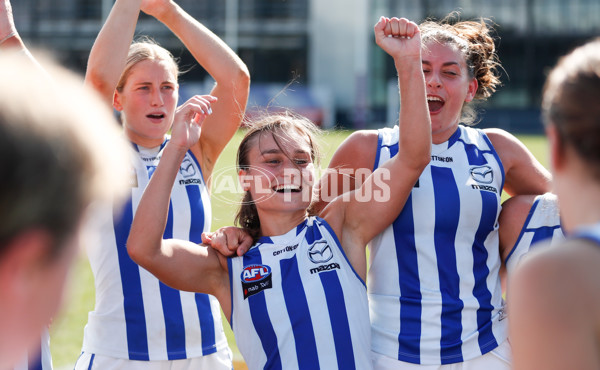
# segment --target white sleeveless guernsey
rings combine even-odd
[[[536,247],[536,243],[548,239],[551,243],[541,245],[554,245],[558,242],[564,240],[564,234],[562,230],[559,213],[558,202],[556,195],[551,193],[547,193],[542,195],[538,195],[535,199],[517,241],[511,250],[505,261],[506,267],[509,274],[515,269],[523,255]]]
[[[455,363],[469,360],[491,351],[507,338],[507,327],[503,312],[504,305],[498,272],[501,264],[499,248],[497,219],[500,211],[500,199],[504,181],[504,170],[499,158],[486,135],[481,130],[460,126],[446,143],[432,145],[431,161],[415,185],[402,211],[394,223],[370,242],[370,269],[367,277],[372,331],[373,351],[406,362],[429,365]],[[398,126],[379,130],[379,138],[375,169],[398,153]]]
[[[370,328],[365,284],[349,263],[335,234],[322,218],[311,217],[283,236],[261,238],[244,256],[228,259],[232,299],[232,312],[231,323],[239,349],[250,369],[370,369]]]
[[[134,145],[136,153],[132,170],[131,198],[124,208],[107,211],[103,220],[101,240],[97,243],[89,243],[86,247],[95,280],[96,302],[94,311],[90,312],[84,332],[83,351],[106,356],[135,360],[175,360],[207,355],[227,347],[227,341],[223,331],[219,304],[215,297],[175,290],[163,284],[150,273],[133,262],[127,253],[126,244],[133,218],[143,192],[161,157],[168,138],[161,146],[150,149]],[[211,212],[209,195],[201,173],[201,169],[194,156],[188,151],[183,160],[173,187],[164,238],[178,238],[200,243],[202,232],[210,229]]]

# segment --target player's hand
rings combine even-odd
[[[188,149],[199,141],[201,130],[201,126],[206,117],[212,114],[211,104],[217,101],[216,97],[209,95],[195,95],[176,109],[171,136],[171,143]]]
[[[416,57],[420,58],[421,54],[421,40],[420,31],[417,24],[405,18],[391,18],[381,17],[374,28],[376,43],[380,47],[394,58],[405,57]]]
[[[0,0],[0,40],[3,40],[8,37],[12,34],[16,32],[16,28],[15,28],[12,10],[11,4],[9,0]]]
[[[240,228],[234,227],[223,227],[213,232],[208,232],[202,233],[202,243],[210,246],[226,257],[234,256],[241,256],[246,253],[253,243],[252,237],[247,232]]]
[[[175,4],[172,0],[142,0],[140,10],[149,15],[159,19],[165,14],[172,9]]]

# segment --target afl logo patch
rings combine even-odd
[[[249,265],[242,270],[241,277],[244,299],[245,299],[266,289],[272,288],[271,269],[268,265]]]

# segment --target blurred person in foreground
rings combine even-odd
[[[0,326],[0,369],[8,369],[23,361],[26,354],[39,352],[40,337],[59,308],[69,269],[78,251],[79,238],[92,230],[90,221],[94,210],[105,202],[121,198],[128,178],[123,159],[128,153],[126,144],[111,113],[93,91],[84,87],[83,80],[50,60],[42,59],[38,63],[24,45],[14,27],[9,1],[3,0],[0,4],[0,83],[4,88],[0,91]],[[94,236],[86,235],[92,241]],[[112,126],[105,122],[115,122]]]
[[[521,262],[513,275],[509,277],[508,299],[510,314],[510,333],[515,369],[600,369],[600,112],[597,102],[600,95],[600,39],[596,39],[576,49],[561,59],[548,76],[544,90],[542,110],[550,149],[550,159],[555,191],[559,199],[562,224],[568,236],[567,240],[558,245],[530,252]]]

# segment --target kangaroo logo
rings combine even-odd
[[[470,169],[470,173],[472,178],[479,183],[488,184],[492,183],[493,181],[493,171],[491,167],[486,165],[487,166],[482,166],[474,167]]]
[[[315,264],[322,263],[326,262],[333,258],[333,253],[330,246],[328,245],[326,241],[318,241],[309,247],[308,252],[309,259]]]
[[[188,178],[193,176],[197,173],[196,172],[191,159],[189,158],[185,158],[182,163],[180,167],[180,172],[184,178]]]

